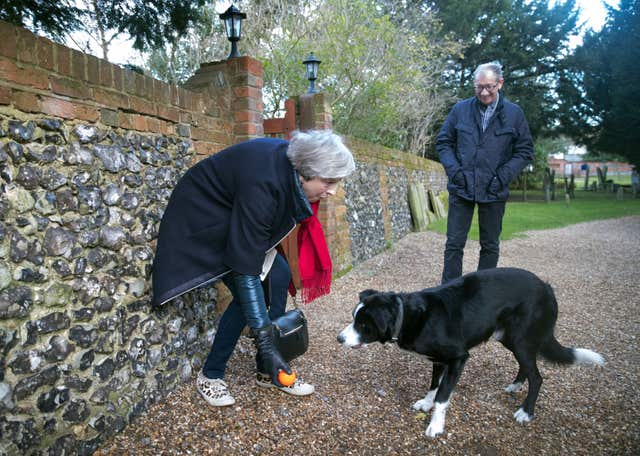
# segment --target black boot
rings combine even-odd
[[[287,374],[291,374],[291,369],[282,357],[280,353],[274,344],[273,337],[273,325],[270,324],[262,328],[251,329],[251,335],[254,339],[254,343],[257,349],[256,360],[259,373],[264,373],[270,375],[273,383],[278,386],[283,386],[277,379],[279,370],[284,370]]]

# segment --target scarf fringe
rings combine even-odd
[[[319,281],[317,280],[302,280],[301,293],[301,301],[305,305],[322,296],[330,294],[331,290],[331,286],[330,282],[331,278],[331,272],[323,271],[323,279]]]
[[[317,217],[319,202],[311,203],[313,215],[301,222],[297,240],[299,256],[298,260],[301,282],[301,300],[305,305],[320,297],[330,293],[331,289],[332,263],[322,227]],[[295,288],[290,286],[290,293],[295,297]]]

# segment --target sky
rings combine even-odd
[[[611,6],[617,7],[620,1],[616,0],[607,0],[603,2],[603,0],[578,0],[577,2],[582,11],[581,19],[587,22],[587,26],[597,31],[599,31],[604,23],[606,18],[606,10],[603,3],[606,3]]]
[[[605,23],[607,12],[604,3],[605,3],[611,6],[617,7],[619,3],[619,0],[576,0],[581,10],[581,20],[585,22],[587,28],[590,28],[596,31],[599,31]],[[575,37],[570,40],[572,47],[579,46],[582,42],[581,37]],[[555,0],[550,0],[551,5]]]
[[[606,11],[603,2],[613,6],[617,6],[620,0],[576,0],[581,9],[581,19],[585,22],[587,27],[597,31],[601,29],[606,19]],[[110,48],[109,59],[112,63],[120,64],[131,63],[141,65],[144,60],[140,53],[134,51],[131,45],[131,40],[116,39]],[[571,40],[572,47],[581,44],[581,37],[573,37]],[[95,49],[92,54],[102,57],[101,51]],[[549,0],[549,4],[553,4],[556,0]],[[70,43],[67,44],[71,47],[75,47]],[[219,11],[223,12],[224,8]]]

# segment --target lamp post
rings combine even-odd
[[[321,61],[317,59],[311,52],[308,57],[302,62],[306,67],[306,77],[310,82],[309,86],[308,93],[312,94],[317,92],[315,88],[315,81],[317,78],[319,66]]]
[[[237,43],[241,37],[241,30],[242,20],[246,18],[246,14],[240,11],[232,4],[225,12],[219,15],[219,18],[223,20],[224,22],[227,38],[231,43],[231,50],[227,59],[240,57],[237,47]]]

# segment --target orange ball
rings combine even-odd
[[[281,370],[278,373],[278,381],[283,385],[287,387],[288,387],[294,384],[296,378],[296,374],[293,370],[291,374],[287,374],[285,371]]]

